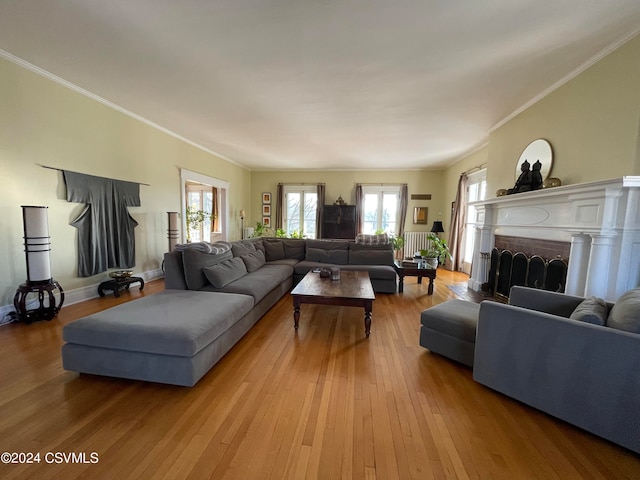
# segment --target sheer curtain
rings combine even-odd
[[[275,225],[272,227],[275,229],[283,229],[283,204],[284,200],[283,195],[283,184],[279,183],[277,186],[276,198],[275,217]]]
[[[462,269],[463,258],[464,254],[462,247],[464,228],[466,221],[466,213],[468,176],[462,173],[459,180],[457,192],[451,219],[451,225],[449,235],[449,246],[452,258],[451,263],[451,270],[458,271]]]
[[[400,218],[399,218],[397,235],[400,237],[404,236],[406,218],[408,207],[408,185],[404,183],[401,187],[400,196]]]
[[[317,186],[317,192],[316,215],[316,239],[323,238],[322,226],[323,222],[323,215],[324,211],[323,207],[325,203],[325,184],[320,184],[320,182]]]
[[[356,233],[361,235],[363,228],[363,192],[361,184],[356,184],[355,192],[356,208]]]

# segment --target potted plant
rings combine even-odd
[[[427,237],[429,241],[429,248],[420,251],[421,256],[429,262],[433,268],[437,268],[438,263],[443,264],[448,259],[452,259],[450,251],[445,241],[441,239],[434,233],[429,233]]]
[[[392,236],[391,239],[395,253],[396,258],[400,258],[401,260],[401,256],[399,256],[399,252],[403,249],[405,242],[404,237],[400,236]]]
[[[187,206],[185,219],[186,223],[186,235],[188,244],[191,240],[191,230],[198,230],[207,217],[208,213],[202,210],[198,210],[194,209],[190,206]],[[212,219],[213,221],[213,215],[211,215]]]

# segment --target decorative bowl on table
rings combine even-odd
[[[118,279],[130,277],[133,273],[133,271],[131,270],[119,270],[115,271],[109,272],[109,275],[111,278]]]

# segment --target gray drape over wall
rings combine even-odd
[[[451,270],[456,271],[462,270],[463,258],[464,253],[462,249],[462,242],[466,220],[466,212],[468,180],[468,176],[464,174],[460,176],[456,198],[451,218],[451,225],[448,242],[452,258],[451,261]]]
[[[87,204],[81,215],[70,224],[78,229],[78,276],[83,277],[92,276],[112,268],[130,268],[135,266],[135,240],[134,229],[138,224],[130,215],[127,206],[140,206],[139,184],[62,170],[66,186],[68,201]]]

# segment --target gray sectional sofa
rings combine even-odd
[[[317,267],[338,266],[342,269],[368,270],[375,292],[395,293],[397,283],[391,244],[377,245],[363,245],[350,241],[259,238],[233,242],[215,249],[216,253],[207,253],[191,248],[164,254],[165,291],[94,314],[66,325],[63,329],[62,361],[64,370],[187,386],[192,386],[239,341],[263,315],[309,271]]]

